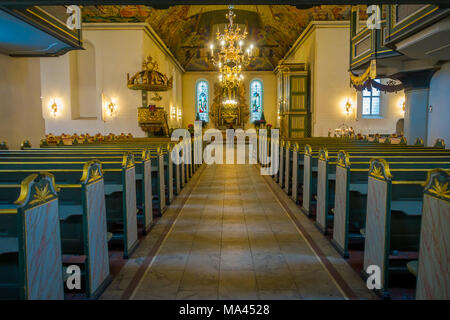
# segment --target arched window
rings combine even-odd
[[[257,120],[261,120],[262,115],[263,111],[263,85],[262,81],[258,80],[255,79],[250,82],[250,121],[253,122]]]
[[[209,87],[208,82],[204,80],[201,80],[197,82],[196,87],[196,104],[197,112],[199,120],[201,120],[207,122],[209,121]]]

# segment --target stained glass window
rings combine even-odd
[[[207,122],[209,121],[209,86],[207,81],[203,80],[197,82],[196,89],[196,98],[197,112],[199,120],[201,120]]]
[[[250,121],[253,122],[257,120],[260,120],[262,115],[263,109],[263,83],[259,80],[252,80],[250,83]]]
[[[365,116],[379,116],[380,114],[380,91],[375,88],[373,86],[371,90],[364,89],[363,91],[362,106],[362,115]],[[380,81],[378,80],[374,80],[379,83]]]

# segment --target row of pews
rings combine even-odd
[[[390,298],[390,283],[407,274],[413,274],[416,278],[415,299],[450,299],[450,269],[448,265],[450,257],[450,188],[450,150],[445,150],[445,143],[439,139],[433,147],[424,147],[420,138],[414,145],[406,145],[406,141],[391,143],[343,138],[306,138],[301,140],[270,143],[267,157],[279,157],[279,169],[273,176],[277,183],[300,207],[304,214],[311,218],[319,230],[328,237],[335,248],[343,257],[348,258],[351,250],[363,250],[362,275],[365,279],[372,275],[373,266],[378,266],[380,273],[379,283],[375,287],[377,293],[384,298]],[[269,159],[263,159],[260,163],[267,164]]]
[[[90,299],[99,296],[111,279],[108,243],[120,244],[125,259],[129,258],[139,244],[138,227],[145,233],[149,232],[155,215],[160,217],[200,166],[188,160],[193,158],[193,141],[184,143],[149,142],[144,139],[106,144],[86,144],[38,148],[34,149],[29,146],[20,150],[0,150],[0,299],[64,299],[66,286],[74,265],[79,267],[85,295]],[[184,159],[174,164],[172,155]]]

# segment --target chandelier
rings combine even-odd
[[[211,55],[211,59],[215,66],[217,66],[219,70],[219,79],[222,84],[222,86],[230,88],[238,86],[243,78],[242,72],[242,68],[248,65],[253,59],[253,47],[252,43],[246,50],[243,49],[244,41],[247,36],[247,31],[242,32],[239,26],[234,24],[233,20],[236,15],[233,11],[233,6],[229,6],[229,11],[226,15],[226,18],[230,21],[224,30],[224,35],[217,31],[216,38],[219,42],[220,46],[216,50],[214,44],[210,44]]]

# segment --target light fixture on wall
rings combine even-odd
[[[406,109],[406,102],[405,98],[401,98],[399,101],[399,107],[401,111],[401,112],[404,116]]]
[[[116,111],[116,104],[112,101],[108,104],[107,108],[107,112],[110,117],[113,117]]]
[[[60,99],[54,98],[52,100],[51,98],[49,105],[50,115],[54,118],[56,118],[58,115],[60,111],[61,107],[60,106],[61,104],[59,100]]]
[[[106,121],[115,117],[117,114],[118,107],[117,103],[117,99],[113,98],[109,98],[109,97],[103,94],[102,95],[102,111],[103,121]]]
[[[351,98],[347,98],[347,100],[345,104],[345,112],[347,116],[350,115],[350,114],[352,110],[352,103],[350,99]]]
[[[178,120],[181,121],[182,119],[182,112],[181,107],[180,110],[179,108],[177,112],[178,114]]]

